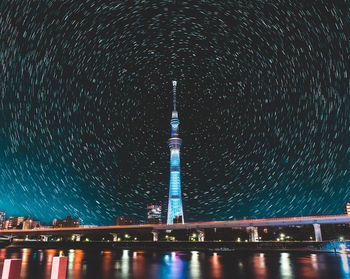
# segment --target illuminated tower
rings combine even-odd
[[[167,224],[180,223],[184,223],[184,219],[182,203],[181,192],[180,164],[180,148],[183,140],[179,138],[179,126],[180,122],[178,118],[178,113],[176,109],[176,88],[177,82],[173,80],[173,106],[172,117],[170,122],[171,126],[171,136],[168,141],[168,145],[170,149],[170,174],[169,197],[167,223]]]

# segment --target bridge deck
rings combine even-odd
[[[0,236],[15,234],[16,235],[49,234],[74,233],[105,232],[111,233],[129,230],[145,230],[149,231],[154,230],[168,230],[191,229],[222,228],[254,227],[282,226],[299,225],[324,224],[329,224],[350,223],[350,215],[329,215],[327,216],[311,216],[299,217],[277,218],[256,219],[223,221],[197,222],[181,224],[175,224],[171,225],[159,224],[130,225],[126,226],[98,226],[86,227],[64,228],[53,228],[22,230],[0,230]]]

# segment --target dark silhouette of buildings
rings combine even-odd
[[[135,224],[135,219],[133,217],[127,216],[121,216],[119,217],[118,217],[116,221],[116,225],[131,225]]]
[[[54,219],[52,224],[54,228],[60,228],[75,227],[79,227],[80,225],[80,219],[72,219],[71,216],[67,216],[67,218],[65,219]]]

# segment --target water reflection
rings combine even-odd
[[[132,270],[132,274],[134,278],[143,278],[145,275],[146,277],[146,262],[144,254],[144,252],[140,251],[133,253]]]
[[[190,274],[192,278],[201,278],[201,265],[199,259],[199,252],[197,251],[192,251],[191,253],[190,270]]]
[[[25,248],[23,249],[21,249],[22,255],[22,263],[20,277],[23,278],[27,278],[28,274],[28,259],[31,253],[31,249]]]
[[[71,249],[63,252],[68,258],[67,279],[77,279],[92,278],[105,279],[124,278],[147,279],[151,278],[168,279],[178,279],[182,278],[197,279],[202,278],[206,279],[223,278],[312,278],[322,279],[335,278],[350,278],[350,263],[348,254],[325,254],[265,253],[256,253],[220,252],[214,253],[194,251],[188,252],[136,251],[123,250],[107,251],[75,250]],[[22,259],[21,279],[45,279],[50,278],[53,257],[59,255],[59,250],[51,249],[46,250],[18,249],[0,249],[0,275],[2,271],[4,259],[18,257]]]
[[[70,249],[68,253],[68,270],[73,270],[74,265],[75,251],[76,250]]]
[[[103,252],[102,265],[102,274],[103,278],[110,278],[111,274],[111,270],[112,256],[112,252],[110,251],[105,251]]]
[[[340,254],[340,259],[341,267],[343,275],[345,275],[347,278],[350,274],[350,272],[349,259],[347,254]]]
[[[2,271],[4,261],[6,258],[6,249],[0,249],[0,268]]]
[[[222,270],[221,264],[219,260],[219,255],[215,252],[212,257],[211,260],[211,269],[212,273],[211,274],[212,278],[221,278],[222,274],[221,272]]]
[[[46,278],[50,278],[51,274],[51,270],[52,266],[53,258],[58,253],[56,249],[47,249],[46,251],[45,249],[46,254],[46,258],[45,273]]]
[[[173,279],[184,278],[184,276],[183,272],[184,266],[188,263],[181,259],[180,255],[177,254],[177,252],[171,252],[171,256],[167,255],[164,256],[164,263],[161,274],[161,278],[171,278]]]
[[[70,249],[68,252],[68,260],[67,277],[70,279],[79,279],[83,278],[83,265],[84,251],[82,250],[76,250]]]
[[[129,250],[123,250],[123,253],[121,259],[121,266],[122,278],[129,278],[129,266],[130,268],[129,260],[130,262],[129,255]]]
[[[255,274],[255,277],[263,279],[263,278],[267,278],[267,274],[265,258],[265,254],[263,253],[258,253],[260,254],[255,254],[252,260],[253,266],[253,270]]]
[[[317,255],[315,254],[311,254],[311,260],[312,268],[314,271],[318,271],[319,267],[318,266],[318,262]]]
[[[292,270],[290,261],[290,257],[289,253],[281,253],[280,260],[280,270],[281,276],[283,279],[292,278]]]
[[[318,269],[317,258],[316,254],[312,254],[309,256],[305,256],[300,259],[298,263],[299,264],[301,264],[300,268],[300,272],[303,277],[308,278],[318,278],[317,273],[318,275]]]
[[[6,255],[6,249],[0,249],[0,261],[3,261],[5,259]]]

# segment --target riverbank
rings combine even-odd
[[[253,251],[257,252],[274,251],[282,252],[282,251],[319,252],[338,252],[350,247],[350,243],[342,241],[308,242],[186,242],[176,241],[172,242],[168,241],[164,242],[163,241],[155,242],[148,241],[142,242],[138,241],[132,242],[83,242],[59,241],[55,242],[27,241],[8,243],[7,248],[23,248],[46,249],[81,249],[104,250],[131,249],[129,250],[151,250],[184,251],[191,251],[195,250],[202,251],[224,251]]]

